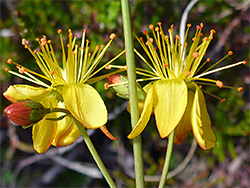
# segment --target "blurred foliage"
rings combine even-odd
[[[120,1],[81,1],[54,1],[50,0],[18,1],[0,1],[1,11],[0,27],[1,31],[0,42],[0,71],[1,93],[3,93],[10,84],[23,83],[22,80],[4,72],[4,68],[9,66],[6,62],[9,57],[29,68],[38,70],[32,57],[21,44],[21,39],[26,37],[34,50],[37,46],[35,39],[45,34],[52,41],[56,48],[60,48],[59,38],[56,31],[61,27],[66,37],[67,29],[71,28],[75,34],[80,36],[83,29],[87,29],[87,36],[90,40],[91,50],[97,45],[108,41],[110,33],[116,33],[117,37],[105,56],[103,63],[118,54],[124,48],[122,19]],[[217,137],[217,147],[209,151],[197,150],[190,165],[194,168],[191,172],[187,170],[175,177],[168,180],[168,184],[176,187],[191,186],[215,186],[224,185],[219,178],[214,182],[209,182],[212,172],[216,177],[216,169],[239,156],[241,151],[246,150],[249,144],[250,122],[249,84],[250,80],[248,67],[241,67],[229,70],[213,75],[213,77],[223,81],[226,85],[243,86],[244,90],[240,93],[235,90],[214,88],[207,87],[206,90],[222,98],[226,97],[227,101],[223,104],[207,95],[207,104],[213,123],[213,128]],[[228,64],[245,59],[249,62],[250,55],[249,50],[250,31],[249,4],[243,0],[210,0],[198,2],[191,11],[187,21],[194,26],[201,22],[205,23],[204,34],[208,33],[213,27],[217,32],[206,55],[211,58],[211,62],[215,62],[230,50],[234,52],[233,56],[228,58],[221,64]],[[149,24],[157,25],[158,20],[162,22],[165,32],[173,22],[175,26],[175,32],[178,33],[180,20],[188,1],[175,0],[169,1],[155,1],[131,0],[132,23],[134,31],[138,36],[142,36],[142,32],[148,29]],[[113,134],[120,138],[118,142],[110,142],[100,133],[95,133],[93,140],[100,154],[108,168],[114,171],[115,179],[124,186],[129,187],[134,185],[132,179],[121,171],[122,167],[114,163],[118,157],[107,151],[125,148],[125,153],[132,153],[131,142],[126,137],[130,131],[130,125],[129,114],[124,110],[115,120],[108,122],[107,126]],[[9,124],[2,114],[3,109],[10,103],[1,96],[1,167],[1,182],[3,187],[9,186],[13,182],[15,166],[23,159],[32,155],[19,148],[15,150],[10,142],[7,133]],[[167,139],[160,139],[156,128],[153,116],[142,135],[145,161],[145,174],[150,175],[160,174],[164,159]],[[48,185],[54,187],[80,187],[86,185],[93,187],[106,185],[105,181],[95,180],[90,180],[87,176],[83,176],[70,170],[66,170],[58,177],[57,181]],[[17,187],[23,187],[34,186],[39,178],[48,170],[52,163],[48,160],[44,160],[22,170],[16,180]],[[106,79],[94,85],[101,94],[110,113],[119,108],[126,101],[119,98],[110,90],[105,91],[103,85]],[[175,169],[183,160],[189,150],[193,136],[191,133],[187,139],[181,146],[175,146],[170,169]],[[31,143],[31,132],[16,126],[16,131],[20,140]],[[88,151],[80,153],[77,159],[80,163],[93,161],[83,157]],[[241,186],[243,174],[231,186]],[[115,64],[125,64],[124,56],[116,60]],[[158,183],[147,183],[148,187],[156,186]],[[226,40],[218,42],[223,36]],[[136,58],[139,67],[141,61]],[[191,32],[195,31],[193,26]],[[139,46],[136,41],[135,46]],[[206,168],[202,169],[203,164]]]

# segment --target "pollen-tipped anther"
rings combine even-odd
[[[192,73],[190,71],[186,71],[185,74],[187,76],[188,76]]]
[[[8,59],[7,62],[8,64],[12,64],[12,59]]]
[[[116,38],[116,34],[112,33],[110,35],[110,39],[115,39]]]
[[[210,32],[213,36],[216,32],[213,28]]]
[[[195,58],[199,57],[199,53],[197,52],[195,52],[192,54],[194,58]]]
[[[228,55],[232,55],[233,53],[234,52],[230,51],[229,50]]]
[[[105,69],[110,70],[112,68],[111,65],[107,65],[106,64]]]
[[[244,88],[240,87],[236,90],[239,92],[243,91],[243,89]]]
[[[162,24],[161,22],[157,22],[157,23],[160,27]]]
[[[22,41],[22,45],[25,45],[26,43],[26,41],[23,37]]]
[[[18,68],[20,69],[18,70],[20,74],[24,74],[26,70],[24,67],[20,67],[22,68]]]
[[[6,72],[10,71],[9,70],[7,67],[3,70]]]
[[[150,24],[149,27],[150,30],[153,30],[154,29],[154,25],[152,24]]]
[[[107,90],[109,89],[109,84],[107,83],[104,84],[104,89]]]
[[[62,33],[62,30],[60,29],[58,29],[58,34]]]
[[[54,75],[54,71],[52,70],[51,69],[49,73],[51,74],[49,75]]]
[[[222,81],[217,80],[216,83],[216,85],[220,88],[222,88],[224,86]]]
[[[245,59],[243,62],[243,65],[246,65],[247,63],[247,61]]]
[[[210,58],[207,58],[207,62],[210,62]]]
[[[224,98],[219,101],[222,103],[223,103],[227,100]]]
[[[187,27],[190,28],[192,26],[189,22],[189,24],[187,24]]]

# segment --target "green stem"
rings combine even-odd
[[[131,123],[132,129],[137,124],[139,117],[138,105],[137,96],[137,89],[135,68],[134,47],[132,32],[131,18],[130,11],[130,7],[129,0],[121,0],[122,13],[125,44],[126,55],[127,69],[128,80],[129,92],[130,110],[131,118]],[[135,169],[136,187],[139,188],[143,188],[144,186],[144,167],[143,163],[142,146],[141,136],[137,136],[137,137],[133,139],[133,143],[134,163]]]
[[[90,138],[87,133],[87,132],[81,123],[73,117],[72,117],[80,132],[91,154],[100,170],[106,180],[111,188],[116,188],[116,186],[112,178],[108,172],[102,161],[95,148]]]
[[[158,188],[163,188],[165,184],[167,177],[169,169],[169,168],[172,154],[174,142],[174,129],[171,134],[169,136],[167,149],[166,154],[164,165],[160,181]]]

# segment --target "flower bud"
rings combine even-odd
[[[4,112],[10,120],[19,125],[25,126],[30,125],[36,123],[42,119],[48,112],[48,110],[44,108],[42,104],[29,100],[24,101],[15,103],[14,103],[10,105],[4,109]]]
[[[126,76],[120,75],[111,75],[113,76],[109,76],[108,79],[109,83],[114,91],[115,91],[117,96],[122,98],[125,99],[129,99],[128,82],[128,78]],[[145,100],[145,98],[146,94],[139,84],[137,84],[137,96],[139,100]],[[118,84],[113,86],[112,86],[113,84]]]

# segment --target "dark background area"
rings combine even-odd
[[[212,78],[222,80],[225,85],[241,86],[245,89],[240,93],[233,89],[221,89],[214,87],[207,87],[206,90],[222,98],[228,99],[225,103],[221,103],[217,100],[207,95],[205,96],[209,113],[212,121],[212,126],[217,138],[217,147],[207,151],[195,146],[192,133],[182,145],[175,145],[170,168],[170,175],[174,175],[167,182],[167,186],[180,187],[250,187],[249,151],[250,115],[249,90],[250,79],[249,72],[249,64],[210,75]],[[117,36],[101,63],[104,63],[116,55],[124,48],[123,31],[120,1],[54,1],[50,0],[17,1],[1,0],[0,4],[1,8],[0,33],[0,71],[1,93],[5,91],[9,85],[28,82],[4,72],[4,68],[9,66],[6,62],[8,57],[33,70],[39,70],[30,54],[21,44],[22,38],[26,38],[32,45],[36,45],[35,38],[45,35],[53,41],[54,48],[60,50],[60,42],[57,32],[59,28],[63,30],[66,38],[66,30],[71,28],[74,34],[81,33],[82,29],[87,29],[87,36],[93,49],[97,44],[106,43],[109,39],[110,33],[116,33]],[[1,129],[0,133],[1,155],[1,168],[0,181],[1,187],[108,187],[104,179],[100,178],[100,174],[83,141],[80,139],[72,145],[64,148],[56,148],[52,147],[43,155],[36,154],[33,150],[31,128],[25,130],[18,126],[12,124],[3,113],[3,109],[11,103],[1,96]],[[217,32],[205,55],[210,57],[212,62],[216,62],[231,50],[235,53],[220,64],[225,65],[244,60],[249,62],[250,20],[250,2],[241,0],[201,0],[193,7],[188,17],[187,23],[191,23],[190,40],[197,24],[204,23],[203,34],[208,34],[211,29],[215,29]],[[130,131],[130,117],[126,109],[126,100],[118,98],[112,90],[105,91],[103,85],[108,80],[104,80],[94,85],[101,95],[110,113],[107,126],[114,136],[118,137],[119,141],[110,141],[100,130],[90,131],[92,141],[100,155],[119,187],[134,187],[132,142],[126,138]],[[182,14],[189,1],[178,0],[164,1],[149,1],[131,0],[132,22],[134,31],[138,36],[142,36],[142,32],[148,29],[149,24],[157,25],[161,20],[165,33],[171,24],[175,24],[174,32],[178,33]],[[167,139],[160,139],[153,116],[142,134],[146,179],[151,181],[146,183],[146,187],[156,187],[163,164],[167,142]],[[125,65],[125,56],[116,60],[115,64]],[[182,164],[186,156],[189,160],[189,164]],[[141,60],[136,57],[136,62],[139,67]],[[135,46],[138,50],[142,51],[136,41]],[[178,174],[173,170],[183,168]]]

